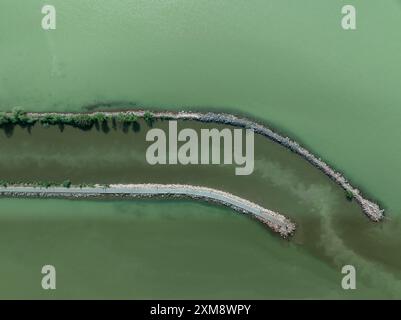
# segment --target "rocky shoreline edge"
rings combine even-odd
[[[281,214],[262,207],[252,202],[224,191],[214,189],[200,186],[172,184],[113,184],[108,186],[96,185],[92,187],[79,187],[75,186],[65,187],[43,187],[24,185],[12,185],[5,187],[0,187],[0,196],[13,197],[36,197],[43,198],[47,197],[56,198],[92,198],[108,196],[113,197],[182,197],[199,200],[204,200],[224,205],[233,209],[239,212],[248,214],[265,224],[275,232],[286,238],[290,236],[294,233],[296,227],[294,223]]]
[[[341,173],[336,171],[325,162],[314,155],[295,141],[288,137],[282,136],[266,126],[249,119],[225,113],[180,111],[182,112],[164,111],[156,111],[152,112],[143,110],[128,110],[126,111],[101,111],[74,113],[70,112],[48,112],[44,113],[36,112],[28,112],[27,116],[38,119],[50,115],[69,116],[102,114],[106,116],[131,115],[141,118],[151,115],[154,119],[179,120],[193,120],[202,122],[224,124],[250,129],[259,134],[263,135],[271,140],[280,144],[302,157],[318,169],[344,189],[347,194],[351,195],[354,200],[359,204],[364,214],[373,221],[377,222],[384,218],[384,210],[376,203],[364,197],[361,191],[350,183]]]

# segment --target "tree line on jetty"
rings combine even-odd
[[[35,125],[37,122],[44,126],[57,125],[62,126],[67,125],[85,130],[89,130],[95,125],[105,125],[109,120],[121,123],[127,125],[133,124],[138,122],[138,116],[134,114],[125,112],[118,113],[111,115],[101,112],[87,114],[81,113],[74,114],[70,113],[69,114],[57,113],[29,114],[21,108],[15,108],[10,112],[4,112],[0,113],[0,127],[5,128],[11,126],[19,125],[23,127],[27,127]],[[156,118],[151,112],[148,111],[144,113],[143,118],[147,124],[152,125]]]
[[[0,180],[0,187],[6,188],[10,186],[33,187],[45,188],[58,187],[71,188],[69,187],[90,188],[94,188],[97,186],[101,186],[104,188],[109,188],[110,186],[109,184],[105,183],[96,183],[98,184],[92,183],[86,183],[72,184],[71,180],[68,179],[61,182],[41,180],[37,181],[32,181],[26,182],[20,181],[16,181]]]
[[[23,182],[19,182],[3,180],[0,180],[0,186],[5,188],[9,186],[20,186],[39,187],[43,187],[47,188],[52,187],[61,187],[70,188],[72,184],[70,180],[66,180],[60,183],[52,181],[43,181]],[[93,185],[85,184],[81,184],[80,187],[89,187]]]

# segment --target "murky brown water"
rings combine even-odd
[[[12,130],[0,132],[0,143],[2,155],[0,159],[0,176],[2,180],[19,181],[61,181],[69,179],[75,184],[84,183],[182,183],[202,185],[225,190],[287,215],[297,223],[298,227],[291,244],[301,248],[324,263],[333,270],[339,272],[343,264],[359,264],[363,272],[362,280],[369,284],[371,280],[371,271],[377,264],[381,264],[386,273],[382,276],[384,280],[374,279],[374,286],[387,286],[393,276],[398,275],[401,262],[399,256],[387,252],[389,242],[394,250],[400,243],[392,234],[397,230],[385,224],[374,224],[365,217],[356,203],[347,201],[343,190],[305,160],[279,145],[259,135],[255,135],[255,166],[253,174],[246,176],[235,176],[235,165],[149,165],[146,160],[145,153],[151,142],[146,142],[146,132],[151,129],[146,123],[140,121],[138,125],[124,128],[119,124],[114,125],[110,122],[108,126],[85,131],[67,126],[63,128],[53,126],[46,128],[39,124],[29,129],[17,126]],[[178,121],[178,129],[193,128],[198,132],[202,128],[216,127],[222,129],[223,125],[208,124],[191,121]],[[159,128],[168,132],[168,121],[159,120],[153,124],[153,128]],[[69,201],[64,200],[63,205],[67,211]],[[386,233],[388,237],[382,238],[381,233]],[[103,202],[92,202],[96,205]]]

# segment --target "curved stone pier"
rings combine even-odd
[[[106,187],[98,185],[92,187],[72,187],[68,188],[62,187],[49,187],[49,188],[29,186],[16,186],[0,187],[0,196],[27,197],[53,197],[74,198],[83,197],[88,198],[108,195],[111,196],[151,197],[158,196],[175,196],[188,197],[194,199],[201,199],[222,204],[232,208],[240,212],[247,213],[269,226],[272,230],[284,237],[290,236],[295,230],[295,224],[281,214],[262,207],[252,202],[229,193],[214,189],[205,187],[188,185],[164,184],[114,184]]]

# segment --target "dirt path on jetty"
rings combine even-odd
[[[278,233],[285,238],[291,235],[295,230],[295,224],[281,214],[262,207],[252,202],[229,193],[214,189],[205,187],[188,185],[164,184],[114,184],[107,186],[96,185],[93,187],[49,187],[49,188],[29,186],[14,186],[0,187],[0,196],[27,197],[40,197],[87,198],[103,196],[115,196],[120,197],[124,196],[137,197],[153,197],[158,196],[175,197],[187,197],[193,199],[200,199],[225,205],[237,211],[249,214],[267,225],[274,231]]]

